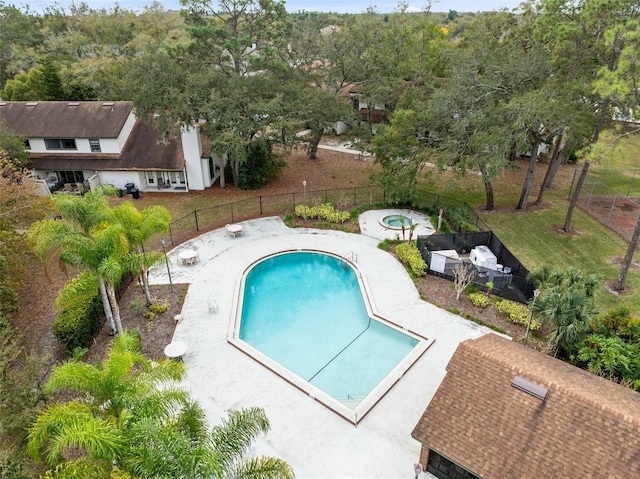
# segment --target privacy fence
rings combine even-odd
[[[503,271],[509,271],[509,273],[496,272],[496,275],[477,274],[472,283],[481,290],[487,290],[486,285],[488,281],[494,282],[493,294],[512,300],[524,303],[533,296],[534,284],[528,280],[529,272],[491,230],[471,233],[463,233],[441,234],[419,237],[417,243],[423,258],[427,264],[431,264],[433,252],[445,250],[455,250],[460,256],[468,267],[473,267],[468,260],[469,252],[478,246],[487,246],[495,256]],[[430,270],[428,273],[453,281],[455,277],[451,274],[441,273]]]
[[[255,196],[247,199],[196,210],[171,222],[169,232],[171,245],[177,245],[201,233],[222,227],[227,224],[261,217],[294,214],[296,205],[303,205],[312,206],[324,203],[332,203],[337,209],[350,210],[360,206],[386,203],[386,195],[383,189],[377,186],[360,186],[358,187],[304,191],[300,191],[284,194],[264,196]],[[415,207],[421,209],[436,206],[440,204],[455,206],[466,209],[473,225],[480,230],[488,230],[487,226],[467,204],[456,199],[427,192],[420,194]]]

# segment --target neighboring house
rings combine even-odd
[[[182,128],[180,137],[163,143],[154,129],[152,117],[146,123],[134,115],[132,101],[105,102],[85,101],[81,102],[39,101],[35,102],[0,102],[0,117],[15,134],[25,138],[34,176],[45,180],[52,189],[60,189],[67,185],[81,185],[92,188],[99,184],[110,184],[123,190],[127,185],[143,191],[177,191],[202,190],[212,185],[219,177],[222,163],[212,152],[206,141],[201,136],[199,123]]]
[[[493,334],[461,343],[447,366],[447,374],[412,433],[422,445],[420,462],[425,469],[440,478],[456,479],[537,478],[621,478],[640,477],[640,393]]]
[[[387,121],[387,115],[386,106],[382,104],[375,104],[371,109],[364,95],[364,86],[361,82],[357,84],[351,84],[341,89],[339,94],[350,99],[353,107],[357,115],[357,122],[367,123],[371,125],[372,133],[376,134],[377,125]],[[335,127],[337,134],[341,134],[345,132],[348,125],[342,124]]]

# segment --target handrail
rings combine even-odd
[[[342,259],[345,260],[349,260],[352,262],[356,263],[358,262],[357,258],[357,254],[353,251],[351,251],[343,255]]]

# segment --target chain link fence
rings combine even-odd
[[[610,228],[628,241],[630,241],[640,210],[640,201],[637,196],[633,196],[633,182],[637,181],[635,171],[628,185],[623,185],[621,192],[620,182],[616,182],[616,188],[608,186],[601,180],[606,179],[605,175],[598,178],[588,174],[580,191],[577,206],[599,222]],[[574,174],[570,195],[573,190],[580,171],[576,170]],[[637,179],[640,180],[640,172]]]

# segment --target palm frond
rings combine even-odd
[[[64,310],[69,304],[73,304],[77,297],[97,296],[99,289],[98,277],[91,271],[86,270],[81,273],[64,286],[62,290],[59,293],[54,303],[54,307],[60,310]]]
[[[99,395],[102,388],[102,374],[97,370],[95,366],[85,363],[76,361],[68,361],[54,368],[46,385],[45,391],[50,394],[61,389],[72,389],[94,397]]]
[[[292,479],[296,476],[291,466],[282,459],[263,456],[249,459],[238,464],[230,470],[225,471],[225,479]]]
[[[269,432],[270,426],[263,408],[249,408],[232,412],[229,417],[223,420],[221,425],[213,428],[210,435],[215,450],[220,454],[223,464],[223,468],[241,458],[248,450],[257,434]]]

